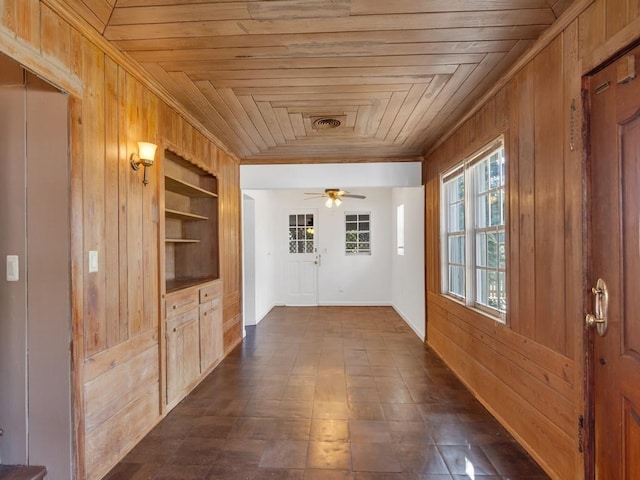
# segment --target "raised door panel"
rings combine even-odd
[[[222,355],[222,312],[220,299],[215,299],[200,306],[200,372],[203,373],[209,369],[212,365],[221,359]]]
[[[200,373],[199,368],[199,312],[197,308],[167,322],[167,403],[171,404],[181,398],[191,384],[196,380]]]

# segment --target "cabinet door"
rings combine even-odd
[[[176,318],[167,322],[167,404],[180,399],[189,387],[199,375],[199,340],[198,309],[194,309]]]
[[[222,358],[222,312],[220,299],[216,299],[200,306],[200,372],[205,371]]]

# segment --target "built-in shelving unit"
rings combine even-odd
[[[187,212],[183,212],[167,208],[165,210],[165,216],[168,218],[187,221],[200,220],[208,220],[208,217]]]
[[[217,197],[216,193],[204,189],[177,178],[165,174],[165,188],[166,190],[190,197],[201,197],[199,198]]]
[[[181,157],[170,150],[165,150],[164,159],[165,270],[166,292],[171,292],[219,278],[218,227],[218,211],[217,178],[210,172]]]
[[[201,241],[197,239],[175,238],[166,238],[165,241],[167,243],[198,243]]]

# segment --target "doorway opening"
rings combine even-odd
[[[71,366],[70,350],[71,338],[70,183],[68,145],[68,96],[24,69],[18,63],[0,54],[0,69],[3,73],[0,84],[0,164],[3,173],[0,177],[0,200],[4,208],[0,209],[0,259],[9,267],[0,280],[0,416],[0,427],[5,432],[0,438],[0,464],[45,465],[51,478],[72,478],[72,455]]]

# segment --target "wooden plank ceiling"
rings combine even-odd
[[[251,1],[229,0],[65,0],[107,39],[137,62],[245,163],[406,160],[419,158],[568,6],[571,0],[271,0]],[[315,126],[314,121],[325,117],[340,120],[340,127],[328,129]]]

